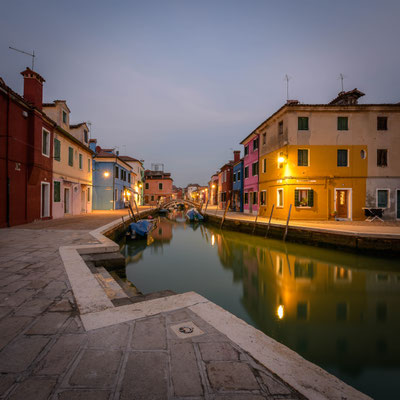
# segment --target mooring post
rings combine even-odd
[[[137,214],[139,217],[139,212],[136,200],[134,198],[134,202]]]
[[[252,229],[252,234],[254,234],[256,227],[258,217],[260,212],[260,207],[259,210],[257,212],[256,217],[254,222],[253,231]]]
[[[132,215],[134,222],[137,222],[137,219],[133,211],[131,204],[129,202],[129,209]]]
[[[209,200],[207,200],[206,205],[204,212],[204,215],[206,213],[209,202]]]
[[[124,229],[125,229],[125,223],[124,218],[125,217],[121,216]],[[129,215],[129,210],[128,213]]]
[[[267,230],[265,236],[266,239],[267,237],[269,232],[270,226],[271,221],[274,209],[275,204],[272,205],[271,213],[269,219]]]
[[[288,215],[285,231],[283,238],[283,241],[287,240],[286,239],[287,234],[288,230],[288,226],[290,218],[291,211],[292,207],[292,204],[290,204]]]
[[[227,212],[230,205],[230,200],[228,200],[227,205],[225,209],[223,217],[221,222],[220,229],[222,228],[225,218]]]

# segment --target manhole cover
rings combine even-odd
[[[179,332],[186,334],[188,334],[193,333],[194,329],[191,327],[185,326],[183,326],[179,328]]]
[[[186,322],[171,326],[170,327],[170,328],[175,334],[177,336],[180,338],[184,339],[196,336],[201,335],[204,333],[200,328],[191,321],[186,321]]]

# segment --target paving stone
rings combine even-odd
[[[200,378],[195,352],[193,346],[190,342],[182,342],[170,341],[171,369],[171,374],[175,396],[195,396],[203,394],[203,389]]]
[[[45,297],[52,299],[53,299],[62,295],[61,294],[67,289],[67,287],[64,282],[56,281],[57,282],[52,282],[47,285],[40,293],[40,296]],[[49,273],[47,276],[49,277]]]
[[[243,394],[238,394],[220,395],[216,395],[213,400],[261,400],[268,399],[272,400],[271,397],[261,395],[253,394],[245,394],[241,393]],[[290,400],[285,397],[284,400]]]
[[[67,326],[64,331],[64,333],[81,333],[85,332],[84,328],[83,327],[78,318],[79,317],[74,317],[70,322]]]
[[[0,350],[4,348],[25,326],[32,322],[33,318],[23,317],[17,317],[11,316],[13,317],[8,317],[3,319],[0,324],[1,331],[0,338]]]
[[[170,324],[178,322],[191,320],[191,315],[185,310],[179,310],[174,312],[168,313],[165,315],[167,320],[167,323],[171,323]]]
[[[119,324],[87,332],[88,342],[88,347],[95,348],[114,349],[125,348],[127,344],[128,338],[129,329],[129,325],[125,324]]]
[[[199,346],[203,361],[231,361],[229,360],[236,361],[239,359],[239,355],[237,351],[233,348],[231,344],[226,342],[219,342],[215,343],[212,342],[208,343],[200,343]]]
[[[214,361],[207,364],[206,366],[208,377],[212,387],[216,390],[251,390],[260,389],[256,379],[250,367],[246,363],[240,362],[234,362]]]
[[[36,374],[43,375],[60,375],[65,371],[69,364],[76,355],[82,343],[85,339],[85,335],[66,335],[59,338],[50,351],[40,362],[35,371]]]
[[[35,324],[25,333],[29,335],[33,335],[42,334],[40,335],[49,334],[53,334],[57,333],[65,322],[69,317],[69,313],[58,313],[52,312],[54,313],[47,313],[40,317]]]
[[[289,387],[270,376],[262,372],[260,372],[260,374],[264,383],[267,387],[269,392],[273,395],[288,395],[292,393],[292,392]]]
[[[15,311],[15,315],[21,315],[32,316],[41,314],[43,312],[52,304],[53,300],[41,297],[36,297],[28,301],[21,306]]]
[[[9,400],[47,400],[55,385],[56,381],[52,379],[34,378],[29,378],[19,384],[18,385],[9,398]]]
[[[163,352],[131,352],[126,365],[120,400],[128,400],[132,399],[139,400],[145,400],[149,399],[156,400],[162,400],[168,398],[168,380],[167,376],[168,366],[168,355]]]
[[[119,351],[93,350],[86,350],[74,371],[69,381],[72,386],[83,386],[97,388],[107,388],[112,386],[115,381],[122,353]]]
[[[18,291],[20,289],[28,285],[29,282],[27,281],[22,280],[18,280],[0,288],[0,292],[7,293],[14,293]]]
[[[48,281],[47,281],[43,279],[34,279],[36,280],[32,280],[27,286],[27,288],[40,289],[41,289],[48,284]]]
[[[21,372],[27,369],[48,343],[50,339],[36,336],[37,337],[22,336],[6,347],[0,352],[0,372]]]
[[[68,312],[73,310],[73,308],[69,300],[67,299],[62,299],[50,308],[49,311],[54,312]]]
[[[144,350],[149,350],[166,349],[166,334],[165,330],[164,321],[162,317],[154,317],[139,321],[138,320],[135,324],[133,335],[132,346],[133,349]]]
[[[68,390],[62,392],[58,394],[58,400],[108,400],[110,396],[110,392],[108,391],[92,390]]]
[[[10,313],[13,309],[14,308],[8,307],[6,307],[0,306],[0,319],[4,317]]]
[[[16,375],[10,374],[1,374],[0,377],[0,397],[13,385],[15,381]]]
[[[7,296],[2,299],[2,304],[3,306],[7,306],[18,307],[19,306],[35,294],[35,290],[31,289],[22,289],[15,293],[8,293]]]

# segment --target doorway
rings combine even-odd
[[[65,188],[64,191],[64,212],[65,214],[69,214],[70,212],[70,190],[69,188]]]
[[[253,192],[249,192],[249,213],[252,213],[253,207],[252,208],[253,204]]]
[[[86,213],[86,192],[83,190],[81,190],[81,211],[82,213]]]
[[[400,219],[400,189],[397,189],[396,192],[396,218],[399,219]]]
[[[335,202],[336,210],[337,214],[337,218],[342,219],[351,219],[351,190],[349,189],[335,189],[335,197],[336,195]]]
[[[50,184],[42,181],[41,186],[41,218],[50,216]]]

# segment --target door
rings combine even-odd
[[[84,213],[86,212],[86,192],[83,190],[81,190],[81,212]]]
[[[396,214],[396,218],[399,219],[400,219],[400,191],[399,189],[395,192],[397,192],[397,206],[396,210],[397,210]]]
[[[70,190],[69,188],[65,188],[64,191],[64,212],[65,214],[69,214],[70,212]]]
[[[49,217],[50,215],[50,185],[51,184],[42,182],[41,187],[41,217]]]
[[[348,215],[348,190],[342,190],[338,189],[337,191],[336,189],[336,205],[337,217],[340,218],[349,218]]]
[[[252,208],[253,198],[253,192],[249,192],[249,212],[252,213],[252,210],[253,206]]]

